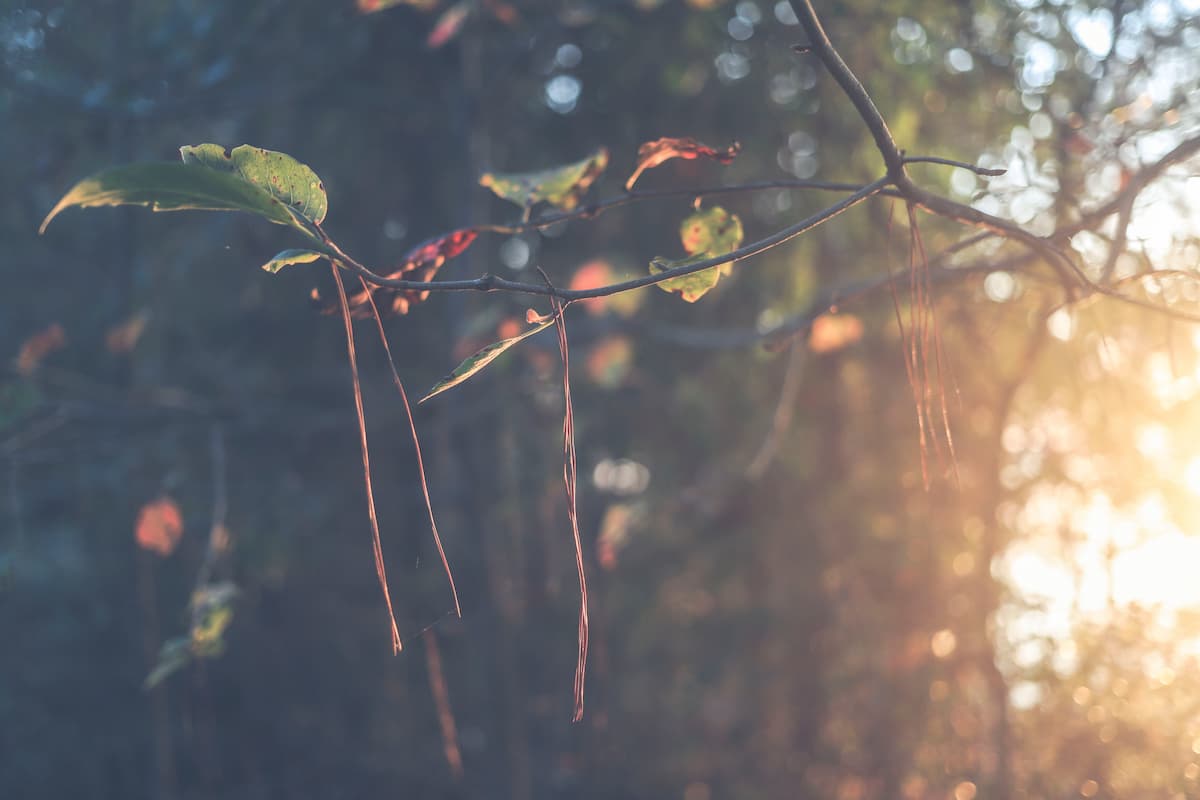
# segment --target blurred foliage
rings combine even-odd
[[[916,418],[896,313],[910,329],[908,284],[837,295],[845,341],[768,353],[758,334],[824,303],[825,292],[907,270],[905,215],[879,199],[733,270],[695,307],[657,290],[574,309],[570,322],[584,532],[593,601],[588,716],[569,725],[577,590],[562,488],[560,366],[551,336],[532,337],[418,415],[433,498],[465,611],[458,622],[427,529],[405,422],[377,343],[360,342],[380,522],[406,652],[393,659],[372,569],[341,323],[310,301],[331,294],[323,271],[302,263],[271,276],[257,267],[296,238],[238,215],[151,215],[132,208],[70,214],[37,239],[38,222],[77,179],[118,163],[173,160],[181,143],[252,141],[313,165],[333,203],[327,229],[367,264],[402,264],[431,237],[520,213],[479,187],[479,176],[535,173],[606,149],[614,166],[590,190],[611,197],[637,165],[639,145],[667,136],[743,145],[730,165],[683,159],[641,175],[638,191],[792,177],[867,182],[882,165],[851,106],[813,60],[790,50],[803,38],[786,3],[562,0],[521,4],[152,0],[68,0],[0,6],[0,110],[6,121],[0,233],[4,243],[0,394],[0,797],[354,797],[393,791],[411,796],[947,798],[1200,796],[1200,628],[1194,608],[1122,596],[1127,559],[1156,535],[1197,529],[1197,338],[1164,315],[1100,299],[1069,306],[1041,271],[1017,269],[1022,250],[992,241],[953,256],[960,273],[933,285],[956,460],[931,449],[932,488],[923,490]],[[920,182],[1044,233],[1070,225],[1180,141],[1197,135],[1199,8],[1183,0],[1134,3],[847,1],[821,7],[825,26],[908,150],[1009,169],[989,182],[962,170],[914,164]],[[679,224],[694,210],[686,197],[633,205],[535,235],[487,236],[440,267],[439,278],[548,273],[558,286],[642,273],[653,254],[678,252]],[[1070,238],[1090,269],[1143,299],[1195,310],[1198,290],[1188,275],[1138,278],[1147,265],[1196,269],[1195,190],[1185,171],[1160,180],[1126,219]],[[388,327],[404,380],[424,388],[486,343],[521,333],[522,298],[436,294]],[[752,241],[828,204],[830,195],[777,189],[721,199]],[[460,781],[448,767],[419,631],[434,625],[464,768]],[[185,529],[169,557],[138,549],[138,509],[169,493]],[[965,235],[949,222],[920,216],[923,240],[934,255]],[[142,680],[164,663],[182,668],[148,692]],[[228,529],[221,559],[197,531]]]

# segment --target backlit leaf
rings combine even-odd
[[[521,334],[492,343],[467,358],[452,372],[437,383],[431,389],[419,402],[424,402],[434,396],[464,382],[487,366],[504,352],[518,343],[549,327],[554,324],[554,318],[543,321]]]
[[[147,206],[156,211],[204,210],[239,211],[257,214],[279,224],[297,225],[296,219],[286,206],[266,191],[236,176],[193,164],[165,163],[143,163],[110,168],[97,173],[79,182],[64,195],[43,221],[38,233],[43,233],[50,222],[64,209],[76,206],[85,207],[131,205]]]
[[[237,588],[231,582],[204,585],[194,593],[191,601],[192,615],[192,626],[188,635],[167,640],[161,647],[156,665],[144,681],[144,688],[152,689],[171,675],[187,666],[195,659],[213,658],[222,654],[225,648],[224,635],[233,617],[232,603],[237,594]]]
[[[740,144],[735,142],[727,148],[720,150],[705,145],[689,137],[677,138],[665,137],[643,144],[639,147],[637,167],[626,183],[626,189],[631,190],[643,171],[653,168],[671,159],[677,158],[690,160],[703,157],[715,160],[723,164],[730,164],[740,151]]]
[[[686,252],[691,254],[688,258],[677,260],[654,258],[650,265],[651,275],[689,264],[695,263],[728,253],[740,246],[743,238],[743,229],[740,219],[719,206],[697,211],[683,221],[680,228],[680,238]],[[666,280],[656,285],[666,291],[677,292],[686,302],[695,302],[715,286],[721,276],[730,274],[733,263],[727,263],[695,273]]]
[[[135,530],[136,540],[139,546],[165,557],[173,551],[182,537],[183,529],[182,516],[175,502],[170,497],[165,496],[146,504],[140,511]]]
[[[418,244],[407,254],[397,269],[383,276],[389,279],[406,279],[424,282],[431,281],[445,261],[462,253],[477,237],[477,231],[470,229],[459,229],[443,236],[435,237]],[[383,312],[390,311],[397,314],[405,314],[414,305],[427,299],[429,291],[391,289],[369,284],[368,289],[357,292],[348,298],[348,303],[354,318],[370,317],[369,297],[374,297],[376,305]],[[326,308],[327,313],[332,313],[337,307]]]
[[[428,35],[426,41],[426,46],[431,49],[437,49],[449,42],[459,33],[470,12],[472,5],[468,0],[460,0],[441,14],[434,27]]]
[[[323,183],[312,169],[286,154],[244,144],[229,151],[216,143],[180,147],[181,156],[185,164],[195,164],[234,175],[264,190],[308,222],[320,224],[326,216],[328,203]]]
[[[582,196],[608,165],[608,150],[602,147],[586,159],[569,165],[529,173],[486,173],[480,179],[480,184],[488,188],[501,198],[512,202],[523,208],[530,208],[543,201],[566,211],[576,208]]]
[[[685,251],[690,254],[704,254],[710,257],[721,255],[737,248],[741,244],[743,237],[743,229],[740,219],[719,206],[714,206],[694,213],[682,222],[680,228],[680,235]]]
[[[321,258],[326,257],[322,254],[314,251],[303,249],[287,249],[277,254],[262,266],[264,270],[274,274],[289,265],[314,262]]]
[[[665,291],[678,293],[688,303],[696,302],[717,284],[720,274],[717,268],[709,268],[686,275],[668,279],[655,285]],[[655,257],[650,263],[650,274],[656,274],[673,269],[706,260],[708,255],[698,255],[676,260]]]

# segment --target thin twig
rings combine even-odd
[[[421,487],[434,541],[451,589],[456,614],[461,620],[462,612],[453,576],[438,530],[428,488],[420,443],[408,397],[398,372],[382,322],[380,315],[372,294],[367,288],[366,282],[360,277],[360,281],[366,293],[383,347],[387,357],[394,383],[401,397],[406,414],[415,451]]]
[[[573,405],[570,382],[569,361],[569,349],[564,314],[566,306],[556,295],[550,295],[563,370],[564,410],[563,432],[564,466],[563,472],[568,514],[572,529],[576,563],[580,592],[580,610],[578,622],[578,644],[577,663],[574,684],[574,705],[573,722],[582,720],[584,710],[584,698],[589,630],[589,603],[582,543],[577,514],[577,467]],[[554,288],[545,272],[538,269],[550,290]]]
[[[642,277],[592,289],[573,290],[513,281],[490,274],[467,280],[427,282],[385,278],[368,269],[344,252],[322,230],[324,251],[331,261],[348,269],[372,284],[388,288],[427,291],[503,291],[553,297],[563,302],[607,296],[660,283],[717,266],[743,260],[773,248],[802,234],[883,190],[890,180],[880,178],[856,191],[840,201],[780,231],[725,254]]]
[[[966,169],[978,175],[992,177],[996,177],[1006,174],[1007,170],[1003,168],[986,168],[966,162],[946,158],[931,156],[916,156],[910,157],[906,156],[902,159],[905,164],[918,163],[930,163]]]
[[[360,380],[358,369],[353,328],[346,294],[340,271],[336,266],[331,265],[339,297],[346,335],[348,358],[351,370],[360,440],[360,445],[369,517],[372,534],[373,551],[377,576],[385,602],[389,619],[394,654],[403,650],[389,591],[373,492],[367,435]]]

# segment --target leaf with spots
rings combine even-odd
[[[51,221],[63,210],[72,207],[85,207],[135,205],[148,206],[154,211],[210,210],[219,211],[240,211],[257,214],[279,224],[298,226],[294,213],[267,191],[237,176],[193,164],[165,163],[143,163],[115,167],[101,171],[77,183],[59,201],[43,221],[38,233],[43,233]]]
[[[639,147],[637,167],[626,183],[626,189],[631,190],[643,171],[658,166],[668,160],[676,158],[688,160],[692,160],[703,157],[711,159],[723,164],[730,164],[740,151],[740,145],[737,141],[721,151],[703,144],[690,137],[677,138],[665,137],[643,144]]]
[[[311,263],[325,257],[324,254],[315,251],[303,249],[288,249],[278,253],[262,266],[262,269],[273,274],[278,272],[286,266],[304,263]]]
[[[683,221],[680,228],[680,237],[685,251],[691,254],[687,258],[674,260],[657,257],[650,262],[650,273],[655,274],[697,263],[731,252],[741,245],[744,233],[740,219],[719,206],[697,211]],[[721,276],[731,274],[732,263],[725,264],[669,279],[657,284],[662,290],[679,293],[686,302],[695,302],[715,286]]]
[[[467,358],[452,372],[436,383],[419,402],[422,403],[434,396],[462,383],[479,372],[511,347],[549,327],[554,325],[554,317],[548,319],[539,319],[535,326],[520,334],[490,344]]]
[[[695,303],[717,284],[720,274],[717,268],[709,268],[665,280],[655,285],[665,291],[678,293],[686,302]],[[650,263],[650,273],[653,275],[708,260],[708,255],[698,255],[675,260],[655,256]]]
[[[485,173],[479,183],[503,199],[508,200],[525,209],[530,209],[542,201],[563,210],[569,211],[577,207],[582,197],[607,166],[609,157],[607,149],[602,147],[584,160],[563,166],[527,173]]]
[[[294,225],[312,236],[309,223],[320,224],[326,216],[328,203],[323,183],[312,169],[286,154],[248,145],[241,145],[230,151],[219,145],[210,143],[179,148],[184,164],[194,164],[233,175],[263,190],[282,203],[296,218]]]

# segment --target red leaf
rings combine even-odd
[[[164,496],[143,506],[139,514],[135,530],[136,541],[140,547],[155,552],[164,557],[171,554],[182,537],[183,529],[183,520],[177,505],[170,497]]]
[[[452,6],[441,15],[426,39],[426,46],[430,49],[436,49],[447,43],[458,34],[470,11],[470,4],[464,0]]]
[[[643,171],[657,166],[668,160],[675,158],[690,160],[702,157],[713,159],[722,164],[730,164],[740,150],[740,144],[735,142],[723,150],[718,150],[703,144],[689,137],[675,138],[665,137],[643,144],[639,147],[637,167],[626,183],[626,189],[630,191]]]
[[[456,257],[468,248],[479,235],[475,229],[459,229],[439,237],[434,237],[419,244],[409,251],[397,269],[384,276],[389,279],[402,278],[425,282],[431,281],[442,265],[450,258]],[[427,299],[430,291],[398,290],[370,285],[369,293],[375,297],[377,305],[383,310],[402,315],[407,313],[411,306]],[[366,318],[370,316],[368,301],[368,290],[362,290],[348,298],[353,318]],[[338,306],[322,307],[323,313],[333,313]],[[314,299],[320,299],[314,289]]]

